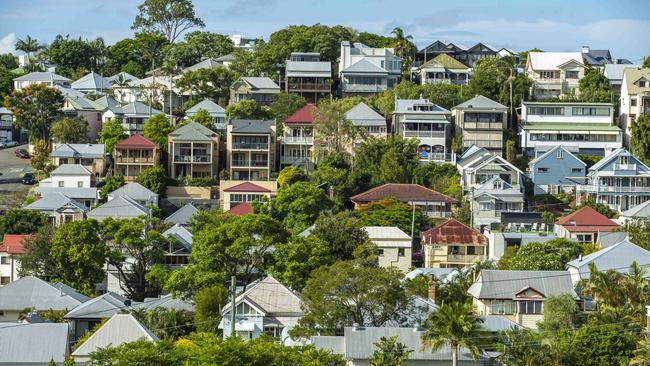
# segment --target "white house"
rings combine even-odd
[[[14,90],[21,90],[26,87],[32,85],[37,84],[41,84],[49,86],[54,87],[58,85],[61,86],[69,87],[72,80],[63,76],[57,74],[53,72],[48,71],[46,72],[32,72],[19,77],[13,79],[14,83]]]
[[[379,93],[387,89],[393,88],[399,81],[401,74],[401,67],[402,59],[395,54],[394,48],[372,48],[360,43],[356,43],[352,44],[348,41],[342,41],[338,69],[341,82],[341,90],[344,95],[359,95]]]
[[[412,238],[397,227],[385,226],[367,226],[362,228],[366,231],[371,242],[377,246],[379,266],[384,267],[394,267],[405,273],[411,268],[412,246]]]
[[[8,284],[20,278],[18,273],[20,269],[20,256],[25,253],[24,242],[32,235],[8,234],[4,234],[2,242],[0,246],[0,287]]]
[[[533,80],[534,84],[532,88],[531,95],[536,99],[545,99],[578,94],[578,80],[584,76],[586,66],[584,66],[582,52],[529,52],[528,55],[525,70],[526,74]]]

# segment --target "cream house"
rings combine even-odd
[[[531,94],[536,99],[560,98],[578,94],[578,82],[584,75],[586,67],[583,62],[583,55],[579,52],[529,52],[528,55],[525,70],[526,74],[532,79],[534,83]]]
[[[383,226],[367,226],[362,228],[366,231],[371,242],[377,246],[379,267],[394,267],[406,273],[411,269],[412,247],[412,238],[397,227]]]

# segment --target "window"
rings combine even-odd
[[[592,234],[577,234],[577,238],[578,242],[583,243],[592,243]]]
[[[643,87],[642,88],[646,86],[646,84],[645,80],[640,80],[639,83],[639,87]]]
[[[554,71],[541,71],[539,74],[541,79],[554,79],[555,74]]]
[[[528,107],[527,110],[529,115],[564,115],[564,108],[562,107]]]
[[[579,71],[566,71],[565,73],[565,77],[568,79],[578,79],[579,77]]]
[[[398,256],[400,257],[404,257],[405,255],[405,248],[398,248]]]
[[[4,277],[0,277],[0,285],[6,285],[10,283],[11,278],[7,276],[2,276]],[[0,315],[3,315],[2,311],[1,314]]]
[[[608,116],[610,111],[610,109],[609,108],[595,107],[573,107],[572,112],[573,115],[576,116],[580,115],[587,116]]]
[[[479,205],[479,210],[482,211],[489,211],[494,209],[494,207],[492,203],[490,202],[480,202]]]
[[[263,332],[268,335],[272,337],[280,337],[283,328],[279,327],[264,327]]]
[[[516,305],[514,301],[510,300],[491,300],[489,306],[489,313],[492,314],[503,315],[510,314],[514,314],[516,310]]]
[[[542,301],[520,301],[519,304],[519,313],[522,314],[541,314],[542,312]]]
[[[556,158],[559,159],[563,159],[563,154],[564,150],[562,150],[561,148],[557,150],[556,154]]]
[[[537,169],[538,173],[545,173],[549,172],[549,168],[541,168],[541,167]]]
[[[83,183],[85,182],[81,181],[78,181],[77,183],[77,187],[79,188],[83,188],[84,184]]]
[[[10,257],[6,256],[2,256],[1,258],[0,256],[0,264],[5,265],[11,264],[10,263]]]
[[[636,98],[632,98],[630,101],[630,106],[637,106],[637,100]]]
[[[381,257],[382,256],[384,255],[384,249],[377,249],[377,255]]]
[[[572,168],[572,173],[582,173],[582,168]]]
[[[64,187],[64,182],[63,181],[59,181],[58,183],[58,187]]]

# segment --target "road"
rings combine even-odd
[[[26,149],[26,145],[8,148],[0,150],[0,209],[4,209],[14,207],[18,204],[23,201],[30,187],[22,184],[19,180],[26,172],[33,172],[33,168],[29,165],[30,159],[22,159],[15,156],[15,150],[22,148]]]

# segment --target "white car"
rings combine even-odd
[[[14,147],[19,145],[19,143],[15,141],[11,140],[12,141],[5,141],[4,143],[5,147]]]
[[[2,141],[0,141],[0,149],[3,149],[7,147],[6,143]]]

